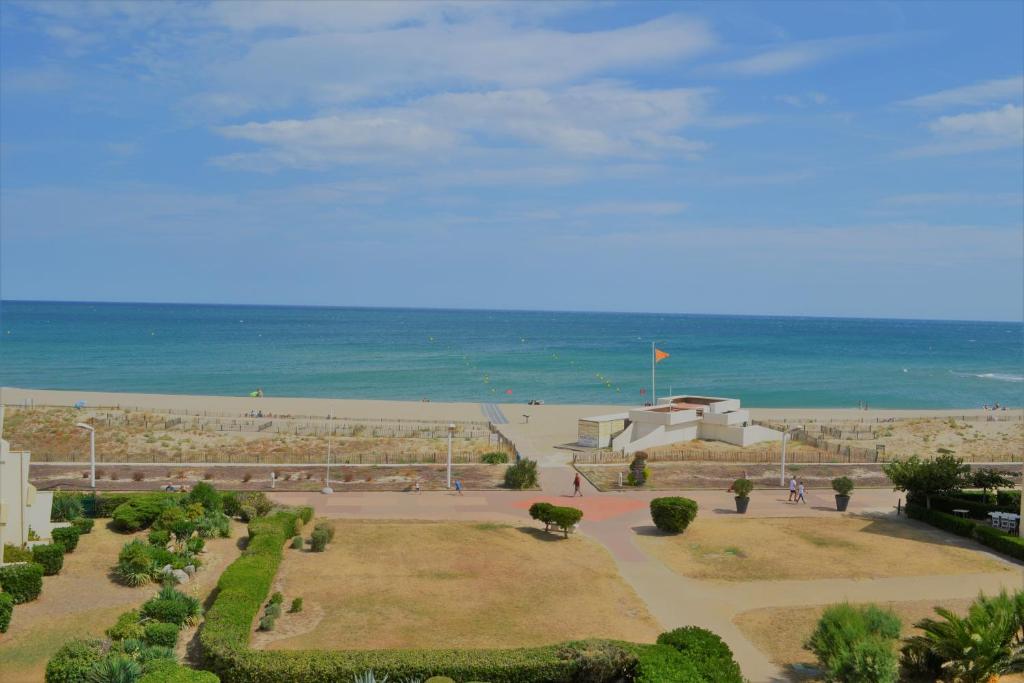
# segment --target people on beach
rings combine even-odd
[[[798,486],[798,490],[797,503],[802,502],[806,505],[805,493],[805,489],[804,482],[800,481]]]
[[[573,497],[578,495],[582,497],[583,495],[581,488],[581,477],[578,471],[575,475],[573,483],[574,489]]]
[[[418,477],[415,481],[414,486],[414,491],[417,495],[421,493],[421,487],[420,480]]]
[[[793,502],[797,497],[797,481],[793,475],[789,482],[789,493],[788,502]]]
[[[463,491],[461,479],[455,479],[455,483],[456,495],[463,496]]]

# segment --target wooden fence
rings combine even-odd
[[[309,465],[326,464],[324,453],[283,455],[243,454],[235,455],[225,454],[149,452],[121,454],[112,456],[97,453],[97,466],[119,464],[182,464],[205,465],[228,464],[254,464]],[[370,453],[356,454],[334,453],[331,459],[331,464],[444,464],[447,460],[447,451],[426,454],[386,453]],[[32,452],[32,463],[89,463],[88,453],[65,454],[61,455]],[[456,464],[481,463],[479,453],[452,452],[452,462]]]

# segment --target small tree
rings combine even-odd
[[[900,620],[890,611],[882,610],[872,604],[862,608],[845,603],[827,607],[805,647],[814,653],[825,676],[825,680],[837,683],[859,683],[870,681],[877,683],[897,683],[899,670],[893,645],[900,633]]]
[[[990,500],[988,491],[992,491],[992,499],[995,499],[998,489],[1003,488],[1012,488],[1014,484],[1013,480],[1004,473],[991,468],[980,468],[977,470],[973,471],[970,477],[971,481],[971,485],[977,488],[981,488],[985,499]]]
[[[893,483],[895,490],[905,491],[909,502],[920,504],[922,500],[930,510],[930,496],[947,494],[958,490],[969,481],[970,466],[964,464],[962,459],[946,454],[930,460],[922,460],[916,455],[904,461],[894,461],[883,465],[883,471]]]
[[[536,487],[537,481],[537,465],[535,461],[527,459],[523,459],[511,465],[506,469],[504,477],[504,484],[506,488],[517,489],[523,489]]]

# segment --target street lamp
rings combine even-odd
[[[90,436],[90,485],[94,492],[96,487],[95,472],[95,428],[91,425],[84,423],[77,423],[75,427],[88,431]]]
[[[333,415],[329,415],[328,420],[328,446],[325,485],[321,491],[324,494],[332,494],[333,490],[330,484],[330,471],[331,457],[332,435],[332,431],[330,421]]]
[[[451,487],[452,453],[452,441],[456,426],[454,423],[449,423],[448,427],[447,470],[447,488],[450,489]]]
[[[785,486],[786,449],[787,438],[790,433],[794,433],[802,429],[802,425],[794,428],[784,430],[782,434],[781,466],[780,481],[780,486]]]

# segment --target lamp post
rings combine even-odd
[[[450,490],[451,486],[452,456],[452,441],[456,426],[454,423],[449,423],[448,428],[447,457],[447,488]]]
[[[801,430],[802,426],[784,430],[782,434],[781,465],[780,482],[780,486],[785,486],[786,449],[786,445],[789,434]]]
[[[95,428],[91,425],[84,423],[77,423],[75,427],[88,431],[90,436],[90,485],[94,492],[96,487],[95,472]]]
[[[332,431],[330,421],[333,415],[329,414],[328,419],[328,447],[326,469],[325,485],[321,491],[324,494],[330,494],[334,492],[330,484],[330,472],[331,458],[332,436]]]

